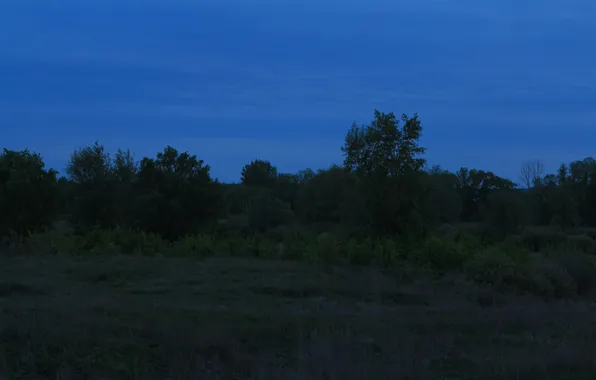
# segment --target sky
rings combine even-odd
[[[167,145],[195,154],[211,166],[213,175],[223,181],[238,181],[242,166],[255,159],[268,159],[282,172],[294,172],[308,167],[316,169],[342,163],[342,140],[352,123],[365,124],[371,121],[374,109],[408,115],[418,113],[424,127],[422,141],[429,162],[454,171],[460,167],[483,169],[517,181],[522,162],[539,158],[553,173],[561,163],[596,155],[596,2],[585,0],[365,0],[254,0],[3,0],[0,5],[0,146],[12,149],[29,149],[41,154],[48,165],[62,171],[72,150],[100,141],[111,153],[118,148],[130,149],[136,157],[153,156]]]

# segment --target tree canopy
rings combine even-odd
[[[320,228],[326,226],[380,236],[419,239],[443,224],[480,223],[500,234],[518,233],[527,225],[546,225],[566,229],[582,226],[596,227],[596,160],[590,157],[562,164],[556,173],[546,173],[540,160],[530,160],[521,164],[520,176],[521,186],[484,168],[462,168],[450,171],[437,166],[427,167],[426,150],[420,143],[423,127],[418,115],[396,115],[375,110],[371,122],[360,126],[354,123],[348,130],[341,148],[344,159],[343,164],[317,170],[305,169],[295,173],[283,173],[272,163],[264,158],[254,159],[240,169],[240,183],[224,184],[211,177],[211,167],[195,155],[168,146],[154,156],[137,160],[129,150],[119,150],[111,156],[99,142],[73,150],[63,178],[55,170],[45,168],[42,156],[25,150],[20,152],[4,149],[0,156],[0,235],[25,234],[51,227],[57,221],[69,222],[79,234],[97,228],[125,228],[152,232],[172,241],[203,230],[234,229],[243,233],[260,233],[285,226]]]

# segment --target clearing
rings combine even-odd
[[[371,268],[333,268],[317,270],[305,264],[259,260],[221,259],[198,260],[166,258],[120,257],[90,257],[79,259],[60,257],[0,258],[0,379],[98,379],[174,379],[432,379],[594,379],[596,375],[596,305],[586,302],[546,302],[530,297],[495,297],[502,302],[487,306],[492,296],[472,287],[453,284],[449,281],[412,281]]]

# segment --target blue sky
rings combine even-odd
[[[194,153],[211,165],[214,175],[225,181],[238,180],[241,167],[254,158],[269,159],[283,172],[293,172],[307,167],[322,168],[342,161],[340,149],[344,135],[353,121],[365,123],[371,120],[373,109],[411,114],[418,111],[425,129],[422,144],[428,148],[428,161],[453,170],[463,166],[488,170],[515,180],[522,161],[538,158],[553,172],[560,163],[596,154],[596,3],[585,0],[460,0],[370,0],[318,1],[161,0],[3,0],[0,9],[0,145],[13,149],[30,148],[42,154],[48,164],[62,170],[72,149],[100,141],[110,150],[129,147],[138,158],[158,152],[167,144]]]

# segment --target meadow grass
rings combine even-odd
[[[104,380],[115,379],[313,379],[593,379],[596,375],[596,305],[585,300],[547,302],[531,296],[504,295],[455,278],[430,279],[409,271],[342,266],[318,268],[304,263],[255,259],[216,258],[201,260],[176,258],[121,256],[88,256],[78,258],[54,256],[0,257],[0,379]]]

